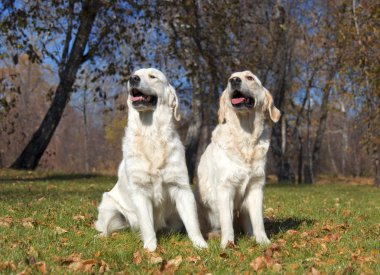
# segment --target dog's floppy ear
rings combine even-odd
[[[263,87],[263,88],[265,92],[265,106],[264,108],[268,110],[271,119],[274,123],[278,122],[281,116],[281,112],[275,107],[273,102],[273,98],[269,91]]]
[[[179,112],[179,101],[175,90],[174,87],[169,84],[168,89],[167,88],[169,95],[169,107],[173,109],[173,113],[174,117],[177,121],[180,121],[181,117],[180,113]]]
[[[224,123],[227,109],[227,90],[224,90],[220,98],[220,104],[218,112],[218,120],[219,124],[223,124]]]

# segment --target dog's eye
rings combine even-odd
[[[151,74],[149,74],[149,77],[152,79],[158,78],[157,77]]]
[[[247,76],[247,78],[246,76],[247,80],[251,81],[255,79],[251,76]]]

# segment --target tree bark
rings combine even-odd
[[[334,68],[331,68],[328,76],[326,84],[323,90],[323,96],[321,106],[321,113],[318,127],[315,139],[314,144],[312,155],[313,167],[314,167],[313,171],[315,175],[316,171],[317,173],[316,168],[319,164],[320,154],[320,150],[322,145],[323,137],[327,127],[327,119],[329,108],[329,102],[331,91],[332,86],[332,82],[336,72],[336,66],[332,67]]]
[[[62,74],[60,74],[60,81],[54,96],[52,103],[47,112],[41,124],[37,130],[33,135],[32,138],[15,162],[11,166],[11,168],[18,169],[35,169],[37,166],[53,135],[59,123],[65,108],[70,98],[72,91],[72,89],[76,76],[78,70],[83,61],[83,57],[90,33],[97,14],[100,7],[100,1],[94,0],[89,0],[84,3],[82,9],[80,16],[79,14],[80,22],[77,34],[68,59]]]
[[[282,137],[286,136],[286,127],[283,127],[284,123],[286,124],[284,108],[285,104],[285,93],[287,89],[287,81],[289,77],[287,67],[289,59],[288,48],[289,48],[289,44],[287,40],[287,33],[285,25],[286,23],[286,18],[285,9],[277,3],[273,10],[274,17],[273,22],[273,35],[275,44],[274,51],[274,58],[273,65],[274,75],[276,76],[273,93],[274,95],[274,105],[280,110],[282,114],[280,121],[273,125],[272,138],[272,145],[275,162],[277,178],[279,182],[283,182],[294,181],[294,176],[285,151],[283,147],[283,142],[285,142]]]
[[[380,187],[380,151],[376,145],[373,151],[374,155],[374,161],[373,159],[374,165],[374,182],[375,186]]]

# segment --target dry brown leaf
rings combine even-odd
[[[177,257],[166,262],[167,261],[163,260],[160,269],[160,271],[164,273],[174,274],[178,269],[180,265],[182,262],[182,256],[177,256]]]
[[[321,246],[323,254],[327,253],[328,251],[327,247],[325,243],[321,243]]]
[[[280,250],[280,246],[278,244],[274,243],[272,244],[264,251],[264,255],[267,256],[271,257],[274,253],[275,251],[279,251]]]
[[[299,233],[299,231],[291,229],[289,230],[287,230],[286,233],[290,235],[295,235]]]
[[[25,268],[23,271],[22,271],[16,274],[19,275],[28,275],[32,273],[32,271],[30,267]]]
[[[82,260],[81,258],[81,254],[78,254],[74,253],[70,255],[65,258],[57,258],[56,260],[60,262],[62,266],[63,265],[69,265],[74,262],[78,262]]]
[[[24,219],[22,219],[21,222],[22,226],[26,228],[34,228],[33,221],[32,219],[28,218]]]
[[[188,256],[186,259],[187,263],[188,262],[196,263],[201,260],[201,257],[199,256],[193,257],[195,256]]]
[[[133,253],[133,263],[137,264],[137,265],[141,263],[142,259],[141,253],[138,251],[137,251]]]
[[[74,214],[73,219],[77,221],[82,220],[84,221],[85,220],[85,216],[84,216],[80,214],[76,215],[75,216]]]
[[[97,263],[96,260],[92,259],[87,259],[89,260],[85,260],[81,262],[83,266],[83,270],[84,272],[88,272],[92,271],[93,266]]]
[[[182,256],[177,256],[176,258],[172,259],[167,262],[168,265],[173,265],[178,267],[182,262]]]
[[[154,264],[161,263],[163,261],[162,256],[161,258],[158,254],[154,253],[151,253],[151,254],[148,261],[149,263]]]
[[[40,273],[45,274],[47,273],[47,267],[45,262],[41,261],[38,262],[34,264],[36,265],[34,265]]]
[[[8,228],[12,225],[13,221],[12,217],[6,216],[4,217],[0,217],[0,227],[8,227]]]
[[[16,266],[13,261],[5,261],[4,263],[0,263],[0,271],[7,270],[14,271],[16,270]]]
[[[319,275],[320,274],[319,270],[315,269],[317,268],[311,267],[310,271],[312,275]]]
[[[65,229],[58,226],[56,226],[54,231],[59,235],[63,234],[68,232],[69,231]]]
[[[73,263],[69,264],[68,269],[70,269],[74,271],[74,272],[81,271],[83,268],[83,266],[81,262],[80,261],[78,262],[71,262]]]
[[[99,269],[99,273],[98,271],[99,274],[103,274],[110,269],[109,268],[109,267],[107,263],[102,260],[101,261]]]
[[[222,258],[228,258],[228,256],[226,252],[223,252],[218,255]]]
[[[321,230],[330,231],[331,231],[335,228],[333,226],[329,224],[326,224],[322,226]]]
[[[280,246],[284,246],[286,243],[287,242],[283,239],[279,239],[275,242]]]
[[[228,241],[227,246],[226,244],[226,248],[232,249],[236,249],[236,245],[231,241]]]
[[[264,268],[265,266],[266,265],[264,256],[260,256],[256,258],[250,263],[250,267],[251,266],[253,270],[258,271]]]
[[[290,269],[294,271],[295,270],[299,268],[300,267],[299,264],[295,263],[291,263],[293,264],[290,264]]]
[[[274,263],[272,267],[271,268],[272,271],[276,272],[280,272],[282,269],[282,265],[278,263]]]

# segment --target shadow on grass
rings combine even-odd
[[[291,217],[291,218],[275,220],[271,220],[265,219],[265,229],[268,236],[268,237],[272,237],[280,233],[281,232],[285,232],[288,230],[293,229],[291,230],[296,230],[303,224],[311,225],[315,222],[314,220],[306,219],[299,219]]]

